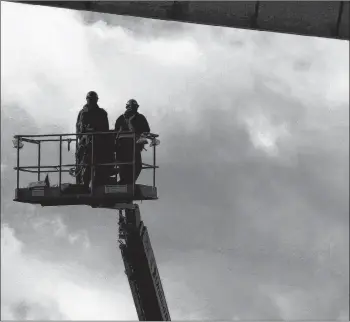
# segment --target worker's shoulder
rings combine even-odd
[[[86,105],[84,105],[82,109],[79,111],[79,115],[85,113],[89,111]]]
[[[83,108],[79,111],[78,116],[78,121],[85,117],[84,115],[85,115],[87,111],[85,111],[87,110]]]
[[[108,112],[104,109],[99,107],[99,112],[104,115],[108,115]]]
[[[120,122],[120,121],[124,120],[124,114],[122,114],[117,118],[116,122]]]
[[[138,116],[137,114],[138,118],[145,120],[147,120],[147,119],[143,114],[139,113],[138,112]]]

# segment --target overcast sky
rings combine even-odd
[[[161,143],[157,159],[161,168],[157,176],[160,200],[141,204],[141,212],[150,234],[172,319],[309,320],[346,320],[349,313],[349,165],[349,42],[156,21],[144,19],[80,13],[71,11],[1,2],[1,194],[1,319],[46,319],[99,320],[138,319],[117,244],[117,215],[111,211],[91,209],[83,207],[42,208],[12,203],[15,180],[14,174],[15,154],[10,140],[13,134],[73,131],[77,114],[83,105],[87,91],[96,90],[100,97],[100,106],[107,110],[111,127],[130,97],[138,100],[141,112],[148,118],[152,131],[160,134]],[[29,162],[34,153],[26,145],[21,160]],[[58,147],[47,147],[51,162]],[[150,176],[143,173],[139,181],[146,183]],[[66,160],[73,160],[73,152],[67,153]]]

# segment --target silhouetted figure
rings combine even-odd
[[[136,140],[138,140],[141,134],[150,132],[150,128],[147,120],[144,115],[138,113],[139,106],[136,100],[131,99],[126,103],[126,112],[117,118],[115,125],[115,131],[132,132],[136,132]],[[133,158],[133,138],[119,138],[116,143],[116,158],[118,162],[132,162]],[[120,179],[119,184],[133,184],[133,165],[119,165],[119,173]],[[142,168],[142,160],[141,153],[144,148],[144,144],[137,143],[135,150],[135,183],[141,172]]]
[[[96,92],[90,91],[85,98],[87,102],[83,109],[79,112],[76,125],[76,132],[80,134],[77,138],[78,140],[76,156],[77,169],[76,178],[77,184],[83,184],[88,187],[91,180],[92,143],[92,136],[84,135],[84,133],[95,132],[105,132],[109,131],[108,115],[106,111],[98,106],[98,96]],[[108,135],[95,135],[93,145],[94,163],[108,163],[113,161],[113,148]],[[94,184],[103,184],[107,179],[111,167],[101,166],[99,167],[95,167],[95,179]],[[81,164],[89,164],[88,166],[84,166]]]

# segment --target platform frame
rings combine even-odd
[[[75,142],[75,154],[78,146],[78,136],[91,136],[91,162],[78,165],[82,166],[91,166],[91,185],[90,194],[91,200],[96,199],[96,192],[99,192],[100,187],[96,187],[94,183],[95,171],[96,166],[113,166],[129,164],[133,166],[133,184],[126,187],[129,192],[132,188],[131,199],[123,200],[123,202],[131,202],[135,200],[148,200],[147,198],[142,199],[142,194],[135,195],[135,192],[151,186],[135,185],[135,164],[136,142],[140,137],[153,141],[160,136],[153,133],[144,133],[140,136],[133,132],[113,131],[107,132],[70,133],[56,134],[15,135],[13,142],[17,152],[17,163],[15,168],[16,172],[16,196],[15,201],[21,201],[17,198],[21,191],[21,189],[23,194],[27,188],[20,188],[20,172],[37,173],[37,179],[40,183],[42,173],[59,173],[58,189],[62,193],[62,173],[69,172],[67,168],[76,167],[78,163],[70,164],[63,164],[62,159],[63,142],[68,142],[68,150],[72,142]],[[94,137],[99,135],[115,135],[115,141],[122,138],[129,138],[133,140],[133,160],[130,162],[121,162],[114,160],[114,162],[104,163],[94,162]],[[59,160],[58,165],[41,165],[41,150],[43,143],[59,142]],[[37,165],[29,166],[20,166],[20,150],[23,143],[35,144],[38,146],[37,153]],[[153,179],[152,188],[156,193],[155,178],[156,168],[160,168],[156,164],[156,144],[153,144],[153,164],[142,163],[142,169],[153,169]],[[41,202],[32,202],[36,204]]]

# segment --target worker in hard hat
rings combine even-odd
[[[150,131],[149,123],[144,115],[138,112],[139,105],[135,99],[130,99],[126,104],[126,110],[123,114],[119,116],[115,123],[115,131],[130,132],[136,133],[136,139],[138,140],[135,151],[135,183],[141,172],[142,168],[142,160],[141,153],[144,148],[144,144],[139,138],[142,133],[149,133]],[[133,148],[133,140],[130,138],[119,138],[116,142],[116,158],[118,162],[132,162],[134,153]],[[119,184],[133,184],[133,165],[118,165],[120,179]]]
[[[112,141],[108,140],[108,136],[95,135],[92,141],[92,137],[83,133],[96,132],[105,132],[109,131],[109,126],[108,115],[106,111],[98,106],[98,94],[94,91],[87,92],[86,103],[78,115],[76,126],[77,138],[77,144],[76,159],[77,165],[76,178],[77,184],[82,184],[88,187],[91,180],[91,167],[80,165],[83,164],[91,164],[92,160],[95,163],[106,163],[113,162],[113,154]],[[105,180],[107,180],[109,168],[105,166],[95,166],[94,184],[96,185],[103,184]],[[92,143],[93,142],[93,160],[92,157]]]

